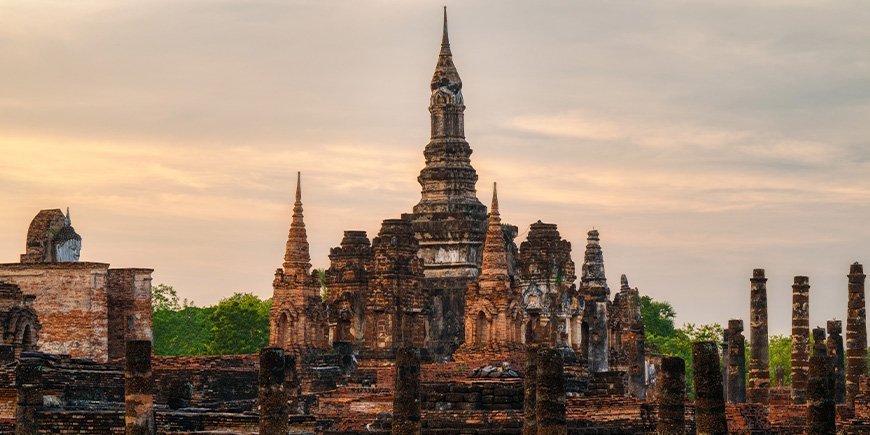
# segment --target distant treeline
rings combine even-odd
[[[269,314],[271,299],[265,301],[250,293],[236,293],[215,305],[206,307],[198,307],[185,299],[180,301],[175,290],[170,286],[161,284],[152,288],[154,355],[169,356],[216,355],[223,354],[246,354],[255,353],[268,344],[269,332]]]

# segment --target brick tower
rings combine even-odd
[[[465,288],[479,273],[482,249],[487,227],[487,209],[476,197],[477,174],[470,162],[471,149],[464,136],[464,101],[462,93],[462,82],[453,61],[447,30],[447,20],[445,7],[441,48],[433,77],[430,85],[431,93],[429,109],[431,118],[430,140],[424,150],[425,166],[417,179],[422,188],[421,200],[405,218],[409,219],[419,244],[419,256],[423,261],[431,313],[430,350],[437,354],[450,354],[464,339],[464,322]]]

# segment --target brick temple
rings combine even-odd
[[[423,151],[426,163],[419,176],[421,199],[403,215],[384,219],[377,234],[347,229],[330,253],[325,285],[312,267],[304,215],[302,177],[299,172],[283,261],[274,274],[269,346],[258,354],[190,357],[153,357],[151,342],[151,268],[111,268],[109,263],[79,261],[83,238],[73,228],[69,210],[41,210],[28,227],[25,250],[18,262],[0,264],[0,321],[4,332],[0,350],[0,433],[33,434],[181,433],[342,434],[629,434],[740,433],[744,434],[863,433],[870,431],[870,381],[867,376],[867,341],[863,266],[853,263],[848,274],[845,340],[841,320],[810,330],[809,277],[794,277],[792,387],[782,386],[780,369],[772,378],[768,346],[768,310],[788,307],[768,307],[765,270],[753,270],[748,288],[749,320],[729,319],[721,342],[694,342],[691,362],[661,354],[645,341],[640,292],[623,273],[613,295],[605,273],[605,238],[593,227],[586,235],[578,277],[571,244],[553,223],[533,222],[518,241],[519,227],[502,221],[496,184],[486,205],[478,198],[476,173],[465,133],[463,85],[450,46],[445,12],[440,49],[430,87],[431,138]],[[688,400],[685,373],[693,368],[696,400]],[[751,340],[746,361],[745,335]]]

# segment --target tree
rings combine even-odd
[[[646,334],[649,335],[664,337],[673,337],[675,333],[674,321],[676,313],[670,303],[657,301],[648,296],[641,296],[640,300],[641,306],[641,314],[643,321]]]
[[[170,356],[183,356],[204,355],[209,353],[209,346],[212,340],[212,332],[213,324],[209,316],[214,307],[206,307],[186,306],[179,310],[156,310],[153,315],[153,331],[154,351],[155,355]]]
[[[223,299],[216,305],[208,316],[213,325],[211,329],[211,342],[209,346],[209,352],[213,354],[244,354],[255,353],[268,344],[269,334],[269,315],[271,300],[264,301],[250,293],[235,293],[232,297]]]
[[[152,311],[155,312],[159,310],[168,311],[177,311],[181,308],[179,304],[179,300],[176,292],[172,286],[163,284],[159,284],[151,288],[152,295],[151,299],[152,305]]]

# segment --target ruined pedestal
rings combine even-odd
[[[749,382],[747,394],[748,402],[767,406],[769,402],[769,389],[770,385],[769,362],[768,324],[767,309],[766,280],[764,269],[754,269],[751,282],[750,319],[750,337],[751,343],[749,373]]]
[[[711,341],[693,343],[692,350],[695,391],[695,421],[698,434],[727,434],[727,424],[725,416],[725,408],[717,347],[716,343]]]
[[[864,285],[866,276],[863,272],[863,266],[856,262],[850,266],[848,289],[848,301],[846,347],[846,404],[852,406],[859,389],[860,376],[864,375],[867,369],[866,354],[867,343],[866,328],[866,319]]]
[[[42,366],[38,360],[22,359],[16,369],[15,376],[16,376],[17,404],[15,414],[16,421],[15,430],[15,435],[37,435],[39,431],[38,413],[43,403],[42,376]]]
[[[807,433],[814,435],[831,435],[835,434],[836,407],[834,397],[835,388],[834,367],[834,359],[827,354],[825,342],[825,330],[817,327],[813,332],[814,343],[813,355],[810,359],[807,398]]]
[[[844,347],[842,335],[842,322],[839,320],[828,320],[827,325],[828,338],[826,344],[828,355],[834,359],[835,375],[835,393],[834,395],[836,403],[845,403],[845,360]]]
[[[543,347],[538,351],[537,372],[537,396],[535,406],[537,417],[538,435],[567,435],[565,380],[562,353],[557,349],[549,347]]]
[[[258,381],[259,386],[258,397],[259,425],[259,432],[263,434],[286,434],[289,428],[288,420],[289,410],[286,388],[286,363],[283,349],[278,347],[268,347],[261,350],[259,357],[260,363]]]
[[[151,435],[156,434],[156,426],[153,405],[153,376],[151,364],[152,350],[152,344],[150,340],[131,340],[126,343],[125,387],[125,421],[126,435]]]
[[[727,398],[729,402],[738,403],[744,403],[746,400],[746,383],[745,338],[743,334],[743,321],[739,319],[729,319],[727,352],[726,356],[727,364]]]
[[[792,295],[792,332],[791,339],[792,343],[791,358],[791,375],[792,385],[791,392],[792,404],[804,404],[806,400],[807,377],[809,360],[809,289],[808,278],[804,276],[795,276]]]
[[[658,419],[656,427],[656,433],[662,435],[680,435],[685,434],[685,363],[683,359],[678,357],[663,357],[661,361],[661,370],[657,378],[658,390]]]
[[[420,372],[420,358],[419,351],[409,346],[403,346],[396,351],[396,363],[395,388],[393,405],[392,435],[417,435],[421,433]]]

